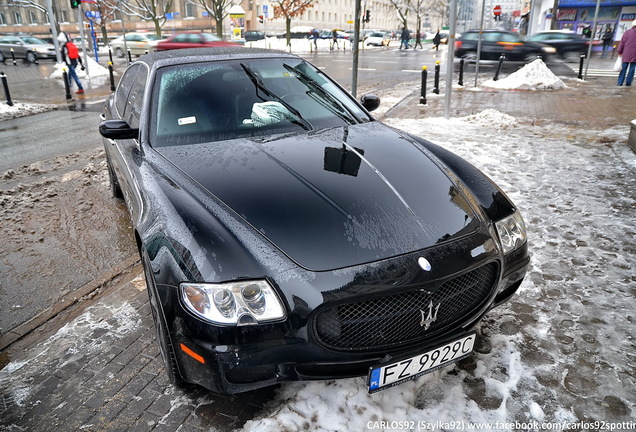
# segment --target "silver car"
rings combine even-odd
[[[56,53],[54,45],[36,37],[30,36],[0,36],[0,61],[13,58],[11,53],[13,50],[13,56],[17,59],[24,59],[32,64],[38,59],[56,59]]]
[[[110,42],[110,46],[114,54],[118,57],[123,57],[129,49],[132,55],[139,56],[149,52],[153,52],[156,44],[161,38],[153,34],[143,33],[127,33],[125,36],[125,44],[124,41],[124,36],[120,36]]]

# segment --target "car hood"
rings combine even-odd
[[[459,189],[421,147],[400,133],[378,122],[363,125],[283,136],[265,141],[232,140],[183,146],[161,147],[156,150],[206,190],[222,201],[293,260],[306,269],[317,271],[337,269],[374,261],[419,250],[477,230],[479,222],[473,210]]]

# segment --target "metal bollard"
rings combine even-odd
[[[109,62],[108,65],[110,80],[110,89],[111,91],[115,91],[116,88],[114,78],[114,72],[112,62]]]
[[[501,54],[498,65],[493,81],[497,81],[499,79],[499,75],[502,67],[503,62],[505,58],[505,54]]]
[[[15,56],[14,50],[12,47],[10,50],[12,58],[12,61],[14,66],[17,65],[16,59]]]
[[[14,105],[10,95],[10,93],[6,76],[4,72],[0,72],[0,79],[1,79],[4,90],[5,96],[7,103],[10,107]]]
[[[70,100],[72,97],[70,91],[69,78],[66,69],[64,69],[63,72],[63,79],[65,87],[65,95],[67,100]]]
[[[420,104],[427,104],[426,95],[427,75],[427,66],[422,66],[421,83],[421,91]]]
[[[434,88],[433,93],[438,94],[440,93],[439,88],[440,68],[440,61],[436,61],[435,69],[434,82]]]
[[[581,54],[580,59],[579,71],[578,75],[578,79],[583,79],[583,75],[584,61],[586,57],[586,55],[585,54]]]
[[[127,50],[128,58],[128,62],[129,64],[133,62],[132,61],[131,50],[129,49]]]
[[[113,63],[112,50],[109,44],[108,49],[109,58],[109,62],[112,66]]]
[[[459,68],[459,76],[458,85],[463,86],[463,82],[464,70],[465,61],[463,57],[460,59]]]

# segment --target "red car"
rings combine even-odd
[[[176,33],[165,40],[160,42],[155,46],[157,51],[188,48],[213,47],[235,47],[241,44],[224,40],[215,35],[209,33],[195,32],[185,32],[183,33]]]

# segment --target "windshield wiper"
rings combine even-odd
[[[283,62],[283,67],[289,71],[295,74],[300,81],[316,93],[318,93],[331,104],[329,105],[321,104],[327,108],[333,113],[351,124],[360,123],[361,121],[350,112],[342,102],[324,89],[312,78],[307,75],[307,74],[296,67],[291,66]],[[315,98],[316,101],[321,102]]]
[[[303,117],[300,112],[273,92],[266,87],[256,73],[247,65],[241,62],[240,65],[257,88],[259,89],[269,97],[275,100],[280,103],[288,110],[297,117],[298,121],[292,123],[297,123],[307,130],[312,130],[313,128],[311,124],[306,120]]]

